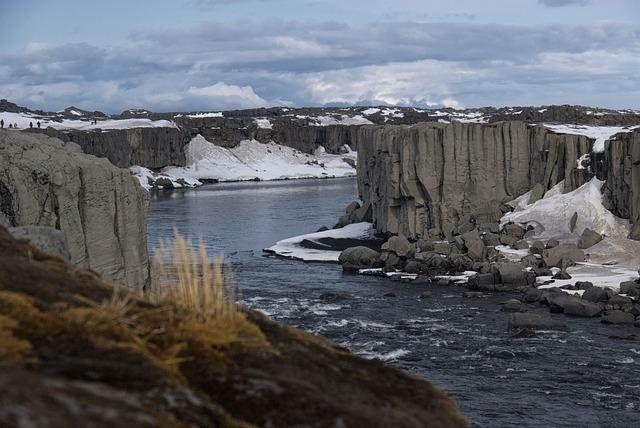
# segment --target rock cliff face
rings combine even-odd
[[[85,153],[100,157],[105,157],[115,165],[122,168],[137,165],[152,169],[159,168],[170,165],[185,166],[185,157],[184,146],[189,143],[191,137],[189,133],[183,130],[174,128],[138,128],[104,131],[80,131],[76,130],[62,131],[49,128],[39,131],[66,142],[73,142],[79,145]],[[29,130],[34,133],[40,130]]]
[[[84,154],[78,145],[42,135],[19,132],[0,131],[0,224],[7,227],[33,225],[51,226],[64,232],[72,262],[78,266],[91,269],[129,287],[142,287],[149,278],[146,231],[148,196],[128,170],[115,167],[107,160]]]
[[[621,133],[605,143],[605,151],[594,164],[596,174],[600,180],[606,180],[603,190],[605,206],[616,215],[630,220],[634,225],[631,235],[632,239],[640,239],[640,129],[629,133]]]
[[[429,231],[451,237],[461,223],[468,223],[469,219],[478,224],[497,221],[503,214],[502,205],[534,188],[538,183],[546,190],[563,180],[568,191],[584,183],[587,178],[577,168],[577,158],[590,151],[593,140],[582,136],[556,134],[541,126],[532,126],[519,121],[488,124],[455,123],[450,124],[424,123],[409,127],[403,126],[369,127],[361,128],[359,138],[368,142],[358,148],[358,183],[361,200],[373,206],[373,220],[379,232],[405,235],[414,239],[425,236]]]

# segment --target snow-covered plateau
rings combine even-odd
[[[209,142],[204,137],[197,135],[185,147],[186,167],[166,167],[156,173],[146,168],[136,166],[129,168],[145,188],[158,187],[164,187],[159,179],[169,180],[174,188],[199,186],[204,181],[230,181],[275,180],[305,178],[330,178],[354,176],[357,154],[347,146],[343,146],[344,154],[329,154],[321,146],[312,154],[304,153],[298,150],[272,142],[262,143],[255,140],[243,140],[236,147],[230,148],[221,147]]]
[[[5,123],[5,128],[8,128],[9,124],[17,124],[18,130],[33,127],[37,127],[37,122],[40,122],[42,128],[51,127],[58,130],[76,130],[89,131],[98,129],[103,130],[109,130],[139,128],[178,128],[174,122],[166,120],[154,120],[142,118],[134,119],[98,119],[95,124],[89,120],[62,119],[58,120],[54,120],[48,117],[41,116],[31,113],[0,112],[0,117]]]

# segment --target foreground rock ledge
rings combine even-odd
[[[386,366],[380,361],[363,359],[329,342],[296,329],[280,326],[254,311],[245,312],[248,320],[267,340],[260,347],[237,343],[223,346],[204,345],[206,336],[216,331],[204,331],[204,342],[185,338],[177,356],[179,365],[162,365],[145,353],[136,352],[136,346],[119,346],[117,331],[109,322],[92,323],[96,316],[112,313],[103,309],[114,294],[114,287],[92,272],[80,270],[64,261],[17,240],[0,226],[0,357],[0,426],[15,426],[17,418],[26,418],[42,426],[159,426],[163,427],[262,426],[282,427],[301,426],[324,427],[464,427],[469,425],[457,410],[454,401],[427,381]],[[183,323],[185,314],[166,306],[161,310],[147,302],[133,298],[127,316],[138,329],[145,326],[155,332],[148,340],[159,345],[166,340],[162,328]]]

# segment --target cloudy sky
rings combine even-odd
[[[277,105],[301,106],[365,104],[466,107],[516,105],[575,104],[625,108],[640,108],[640,2],[633,0],[446,0],[137,0],[96,2],[84,0],[2,0],[0,11],[0,97],[33,108],[57,110],[70,105],[116,113],[127,108],[147,108],[155,111],[210,110]]]

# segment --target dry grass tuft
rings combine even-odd
[[[223,346],[237,343],[247,346],[262,346],[266,344],[266,340],[260,329],[248,320],[235,301],[235,288],[229,282],[225,282],[222,272],[222,261],[219,257],[213,263],[209,260],[204,243],[200,242],[196,251],[192,243],[176,233],[172,248],[164,244],[154,256],[152,286],[147,294],[150,301],[160,305],[168,305],[176,307],[182,316],[178,328],[180,336],[185,340],[208,346]]]

